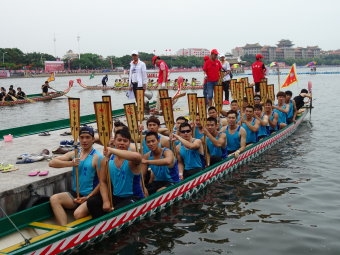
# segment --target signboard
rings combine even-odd
[[[64,62],[62,61],[45,61],[45,72],[48,73],[62,71],[64,71]]]
[[[10,72],[7,70],[0,70],[0,78],[9,78],[10,76]]]

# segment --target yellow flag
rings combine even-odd
[[[55,79],[54,71],[53,73],[51,73],[50,77],[46,80],[49,82],[56,80]]]

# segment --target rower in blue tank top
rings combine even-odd
[[[268,136],[269,134],[268,129],[267,131],[268,120],[268,116],[262,112],[262,105],[258,104],[255,104],[254,107],[254,114],[255,118],[259,120],[260,124],[257,134],[258,140],[259,140]]]
[[[109,158],[108,164],[105,157],[101,163],[101,172],[99,180],[100,182],[100,194],[90,198],[88,201],[88,208],[93,218],[99,217],[110,211],[114,210],[135,202],[144,197],[144,192],[141,179],[140,164],[142,160],[142,156],[138,152],[130,151],[129,148],[131,137],[128,129],[124,128],[123,129],[116,131],[113,143],[114,144],[114,148],[107,147],[104,151],[104,155]],[[111,183],[108,183],[107,172],[107,167],[109,167]],[[109,185],[112,185],[112,193],[110,193]]]
[[[182,123],[179,128],[179,135],[174,134],[174,139],[180,140],[180,144],[176,146],[176,156],[177,156],[180,179],[186,178],[202,170],[205,166],[203,147],[201,139],[196,139],[192,137],[192,126],[188,123]]]
[[[177,162],[172,151],[167,148],[161,148],[157,145],[159,141],[157,133],[153,132],[149,132],[145,138],[147,145],[150,150],[148,153],[143,155],[142,163],[142,173],[146,176],[148,169],[151,170],[151,174],[149,182],[146,185],[147,190],[150,195],[160,190],[179,182],[179,175]]]
[[[219,162],[227,157],[226,140],[226,136],[225,132],[218,132],[219,129],[217,119],[213,117],[208,117],[206,123],[206,128],[203,128],[204,133],[206,136],[206,141],[207,147],[210,157],[210,165],[212,165]]]
[[[66,225],[68,218],[65,209],[74,209],[74,218],[77,219],[87,216],[89,214],[87,206],[88,199],[92,196],[99,193],[98,174],[100,167],[100,162],[103,157],[101,153],[96,150],[92,147],[95,140],[93,127],[86,126],[80,128],[79,135],[79,139],[81,148],[77,154],[75,151],[71,151],[61,156],[54,158],[49,162],[49,166],[55,168],[72,167],[71,183],[72,187],[70,192],[64,192],[52,195],[50,199],[50,203],[56,219],[57,223],[61,225]],[[79,178],[79,185],[77,188],[77,174]],[[78,173],[77,173],[76,168],[78,169]]]
[[[274,113],[275,111],[278,115],[278,125],[279,129],[281,129],[287,126],[287,115],[290,109],[289,104],[286,104],[285,101],[286,96],[285,92],[281,91],[280,90],[277,94],[277,98],[278,102],[277,105],[273,105]]]
[[[287,124],[289,124],[295,122],[296,118],[297,111],[295,102],[296,101],[292,100],[293,93],[291,91],[287,90],[286,92],[285,90],[286,97],[286,101],[285,99],[286,104],[289,104],[289,112],[287,114]]]
[[[228,125],[225,131],[226,135],[227,143],[227,149],[228,155],[232,154],[233,152],[236,159],[240,154],[240,153],[244,151],[246,146],[246,132],[244,128],[238,125],[237,125],[236,121],[237,117],[237,112],[233,110],[231,110],[227,112],[227,117]]]
[[[272,101],[269,99],[267,99],[265,103],[264,110],[265,115],[269,116],[268,117],[268,123],[267,127],[266,127],[269,134],[270,134],[278,130],[278,115],[277,113],[273,111]]]
[[[241,119],[242,124],[241,124],[244,129],[245,129],[246,133],[246,145],[247,145],[258,142],[257,141],[257,133],[260,126],[260,121],[255,118],[254,115],[254,107],[250,105],[247,105],[245,109],[245,113],[243,116],[242,121]]]
[[[147,127],[147,132],[151,132],[150,131],[158,133],[158,131],[160,127],[160,123],[159,119],[153,116],[151,116],[147,121],[146,123]],[[169,138],[160,134],[159,133],[160,147],[165,147],[170,148],[170,143]],[[145,139],[143,139],[142,142],[143,150],[143,154],[144,154],[150,151],[149,150],[145,142]]]

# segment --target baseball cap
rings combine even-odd
[[[219,54],[217,50],[218,49],[212,49],[211,52],[211,54],[215,54],[218,55]]]
[[[133,50],[131,53],[131,55],[139,55],[137,50]]]
[[[92,127],[88,126],[84,126],[80,128],[79,135],[86,134],[88,134],[92,136],[93,138],[94,136],[94,131]]]
[[[155,63],[158,58],[158,56],[153,56],[152,59],[152,64],[156,64]]]
[[[259,59],[264,58],[262,54],[256,54],[255,58],[256,56],[256,59]]]

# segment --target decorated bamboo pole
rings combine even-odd
[[[68,101],[69,106],[70,126],[71,132],[74,142],[74,158],[78,157],[78,150],[77,143],[79,135],[80,127],[80,99],[78,98],[69,98]],[[78,166],[75,167],[76,181],[76,187],[77,199],[81,198],[80,197],[79,190],[79,171]]]
[[[193,136],[195,136],[195,122],[197,111],[197,94],[195,93],[188,93],[187,96],[188,101],[189,115],[191,120],[193,124]]]
[[[94,107],[96,118],[98,133],[100,142],[103,144],[105,151],[109,143],[112,132],[112,124],[110,124],[110,115],[112,120],[112,112],[110,112],[110,107],[109,102],[94,102]],[[108,160],[106,162],[107,180],[108,188],[108,192],[110,204],[111,207],[113,207],[112,194],[112,189]]]
[[[139,122],[139,123],[141,126],[144,119],[144,92],[145,92],[143,88],[138,88],[136,91],[137,112],[137,118]],[[140,137],[139,142],[140,140],[140,153],[143,154],[143,145],[142,141],[143,137],[142,135],[142,131],[141,130],[139,135]]]
[[[205,108],[206,102],[205,97],[197,97],[197,101],[198,111],[199,116],[201,125],[205,128],[206,126],[207,119],[207,115],[206,106]],[[210,164],[210,157],[207,146],[206,141],[206,136],[204,133],[204,150],[205,158],[207,166],[211,165]]]

